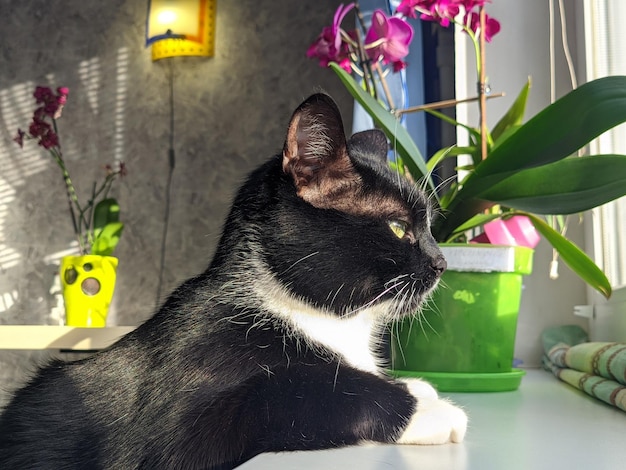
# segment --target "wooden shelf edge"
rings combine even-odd
[[[80,350],[85,351],[104,349],[137,327],[134,326],[119,326],[99,328],[83,328],[64,326],[26,325],[0,325],[0,350],[36,350],[47,349]]]

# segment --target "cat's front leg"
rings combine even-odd
[[[468,417],[463,410],[447,400],[439,398],[435,389],[427,382],[417,379],[402,379],[399,381],[406,385],[409,391],[417,400],[416,410],[410,419],[405,429],[396,442],[400,444],[441,444],[449,442],[459,443],[463,441],[467,429]]]

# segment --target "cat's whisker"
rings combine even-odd
[[[423,333],[424,337],[428,338],[428,335],[423,325],[425,323],[428,327],[436,336],[440,336],[439,332],[434,328],[422,311],[420,311],[418,316],[418,320]]]
[[[329,304],[331,306],[333,305],[338,295],[341,290],[345,285],[345,283],[342,283],[336,291],[332,299]],[[329,294],[330,296],[330,293]]]
[[[406,357],[404,353],[404,349],[403,346],[399,340],[400,336],[400,324],[395,322],[396,334],[395,338],[398,338],[397,342],[396,340],[397,349],[399,349],[400,354],[402,358],[403,363],[406,364]]]
[[[356,291],[356,287],[353,287],[350,294],[349,299],[350,303],[352,303]]]
[[[286,274],[288,272],[298,264],[303,261],[311,257],[319,254],[319,251],[316,251],[304,256],[296,261],[286,269],[284,270],[282,274]]]
[[[447,178],[444,179],[437,184],[435,188],[435,191],[438,191],[450,182],[455,180],[457,179],[457,175],[452,175]]]
[[[397,284],[399,280],[405,277],[409,276],[409,274],[402,274],[386,282],[384,286],[386,289],[389,285],[390,284]]]
[[[402,288],[394,295],[393,304],[393,311],[391,312],[391,316],[392,320],[398,319],[402,317],[405,309],[404,306],[409,290],[410,283],[405,282]]]
[[[383,297],[397,287],[403,284],[403,282],[399,282],[388,287],[375,297],[364,305],[361,306],[347,312],[346,311],[346,315],[350,315],[367,309],[374,305],[377,301]]]
[[[340,367],[341,365],[341,356],[338,356],[337,360],[337,364],[334,378],[333,383],[333,392],[337,391],[336,390],[337,379],[338,379]]]
[[[402,196],[403,192],[404,185],[402,181],[403,176],[402,175],[398,163],[398,159],[397,142],[394,138],[391,142],[396,164],[395,169],[395,173],[397,178],[398,186],[400,189],[400,193]],[[394,124],[396,128],[401,125],[399,117],[398,119],[396,119]]]
[[[425,323],[431,331],[437,336],[440,336],[439,332],[432,326],[424,312],[424,310],[427,306],[432,312],[433,308],[433,303],[430,299],[426,299],[424,303],[420,306],[412,322],[417,321],[419,325],[423,335],[427,340],[428,334],[424,325]]]

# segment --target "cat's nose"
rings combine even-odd
[[[431,262],[431,268],[439,277],[445,271],[447,267],[447,263],[445,258],[442,256],[436,256]]]

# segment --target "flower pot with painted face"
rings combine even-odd
[[[118,263],[118,259],[110,256],[90,255],[67,256],[62,259],[60,272],[66,315],[66,322],[67,326],[86,327],[105,327],[107,316],[114,291],[116,279],[116,270]]]

